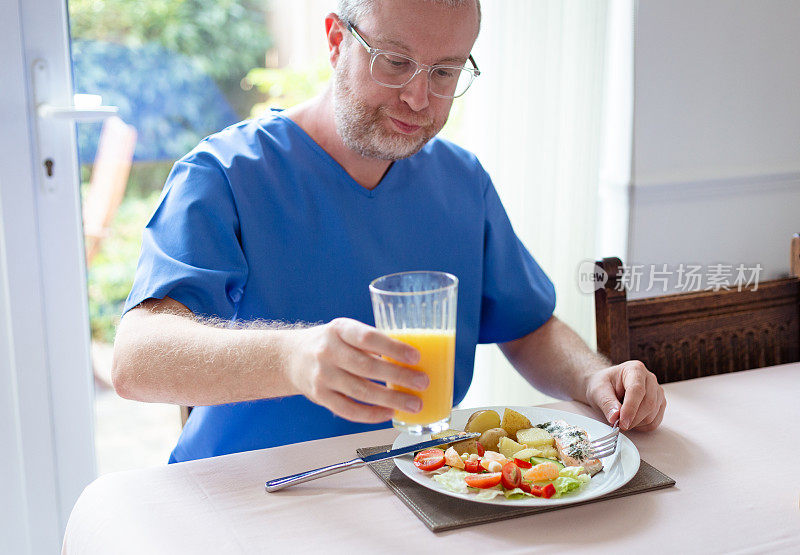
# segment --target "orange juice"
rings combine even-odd
[[[419,350],[421,357],[417,365],[400,364],[423,372],[430,378],[430,384],[426,390],[422,391],[413,390],[388,383],[389,388],[412,394],[421,398],[423,406],[419,414],[396,410],[394,419],[406,423],[423,425],[437,422],[448,417],[452,409],[455,350],[455,332],[423,329],[397,331],[387,331],[388,335],[412,346]]]

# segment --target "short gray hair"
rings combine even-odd
[[[373,5],[378,0],[338,0],[338,14],[340,18],[351,23],[356,24],[364,18],[370,11]],[[452,7],[460,7],[475,2],[478,13],[478,22],[480,27],[481,15],[481,11],[480,0],[427,0],[427,1]]]

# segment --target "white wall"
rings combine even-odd
[[[641,0],[638,5],[635,51],[634,182],[628,262],[649,264],[712,263],[760,263],[764,268],[762,279],[788,272],[790,233],[800,232],[800,35],[800,3],[795,0],[669,0]]]

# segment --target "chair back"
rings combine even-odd
[[[800,361],[800,235],[792,240],[792,277],[761,282],[738,289],[681,293],[628,301],[625,288],[620,286],[622,264],[619,258],[606,258],[596,263],[610,276],[607,283],[595,293],[598,351],[607,356],[616,364],[632,359],[641,360],[657,377],[660,383]]]
[[[83,220],[87,266],[90,266],[95,255],[99,252],[102,241],[108,236],[108,229],[123,199],[127,185],[137,139],[137,130],[116,116],[112,116],[103,123],[88,190],[83,203]]]

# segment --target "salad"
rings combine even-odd
[[[420,471],[430,474],[432,479],[446,489],[455,493],[475,493],[476,499],[487,500],[502,495],[509,499],[518,499],[526,497],[555,498],[582,491],[591,481],[591,476],[603,467],[597,459],[576,458],[575,442],[587,438],[585,432],[572,426],[550,423],[534,425],[522,414],[506,408],[502,420],[497,412],[484,410],[474,413],[467,422],[464,431],[482,433],[479,438],[421,451],[414,456],[414,464]],[[436,434],[432,438],[453,435],[453,429]]]

